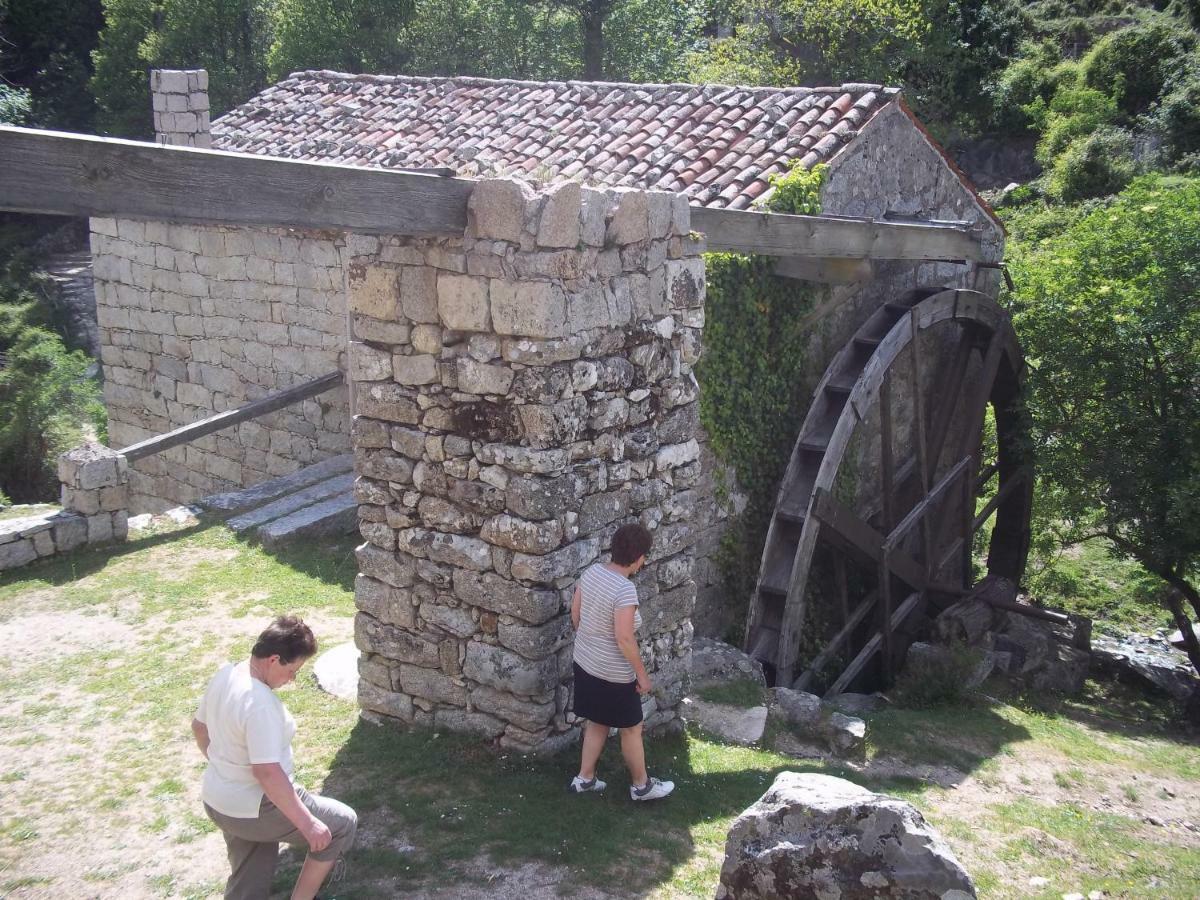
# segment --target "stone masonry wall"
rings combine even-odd
[[[205,69],[193,70],[156,70],[151,72],[152,103],[155,132],[160,143],[205,148],[211,148],[212,142],[210,131],[210,108],[208,92],[208,74]]]
[[[342,235],[277,229],[206,226],[92,218],[93,267],[110,444],[118,449],[331,372],[342,365],[347,331]],[[349,450],[349,411],[345,387],[133,463],[130,473],[131,512],[154,512],[210,494],[252,484]]]
[[[646,703],[648,729],[675,723],[689,662],[694,596],[691,518],[706,500],[698,495],[697,386],[692,376],[703,320],[703,264],[691,239],[685,198],[668,194],[590,190],[568,182],[539,193],[519,181],[480,181],[471,199],[468,231],[463,239],[352,238],[348,297],[354,322],[349,371],[356,387],[355,446],[360,525],[365,542],[358,550],[356,641],[361,650],[359,701],[368,716],[476,733],[514,750],[550,750],[578,737],[568,707],[572,633],[569,618],[570,591],[583,567],[607,555],[612,534],[624,522],[641,521],[656,537],[649,563],[636,579],[642,603],[642,645],[657,691]]]

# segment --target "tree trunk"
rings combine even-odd
[[[600,81],[604,79],[604,44],[603,25],[611,9],[610,0],[588,0],[583,5],[581,11],[582,16],[584,80],[591,81]]]
[[[1186,613],[1182,600],[1184,595],[1182,591],[1174,589],[1176,579],[1172,579],[1173,588],[1168,593],[1167,602],[1177,626],[1180,630],[1183,637],[1185,649],[1194,668],[1200,674],[1200,644],[1192,627],[1192,623]]]

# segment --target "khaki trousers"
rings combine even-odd
[[[277,862],[280,842],[306,847],[306,842],[298,830],[265,795],[257,818],[236,818],[224,815],[205,804],[205,810],[209,817],[221,830],[225,840],[231,869],[224,896],[228,900],[264,900],[268,898]],[[357,827],[357,815],[350,807],[334,799],[309,794],[303,787],[295,786],[296,793],[303,805],[330,830],[332,837],[329,847],[317,853],[309,854],[313,859],[326,862],[335,860],[352,847]]]

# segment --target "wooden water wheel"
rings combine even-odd
[[[825,371],[800,431],[778,495],[747,622],[746,649],[774,673],[774,684],[829,694],[888,686],[910,640],[939,610],[964,594],[973,581],[975,536],[993,519],[987,555],[986,573],[1020,579],[1028,550],[1032,479],[1024,458],[1024,420],[1020,408],[1023,359],[1007,313],[986,295],[966,290],[926,289],[882,306],[862,325]],[[989,407],[994,415],[995,440],[983,440]]]

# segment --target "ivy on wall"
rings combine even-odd
[[[743,512],[726,530],[718,561],[739,629],[756,580],[767,529],[781,480],[811,397],[801,388],[811,328],[801,323],[818,298],[818,286],[773,275],[774,257],[732,254],[706,255],[707,284],[705,350],[697,368],[701,420],[718,460],[732,469],[748,502]],[[818,214],[826,167],[821,165],[807,171],[794,164],[787,174],[771,177],[773,190],[759,208],[789,214]],[[739,643],[741,634],[732,634],[729,639]]]

